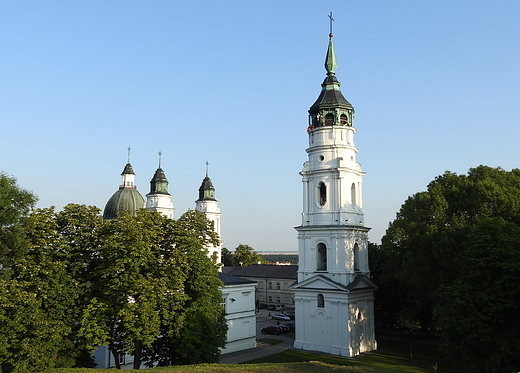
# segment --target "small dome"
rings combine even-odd
[[[121,188],[114,193],[107,203],[104,210],[103,217],[106,219],[113,219],[117,217],[122,211],[129,211],[133,214],[137,210],[145,207],[145,200],[138,191],[134,188]]]

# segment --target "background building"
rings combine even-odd
[[[287,308],[294,309],[294,292],[290,287],[297,279],[297,274],[298,266],[290,265],[271,265],[255,264],[245,267],[224,267],[224,272],[237,276],[251,280],[256,282],[256,300],[257,304],[277,305],[283,305]]]

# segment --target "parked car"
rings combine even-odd
[[[261,331],[262,334],[268,334],[281,335],[282,333],[282,329],[278,326],[267,326],[269,327],[262,328]]]
[[[275,309],[277,311],[284,311],[285,307],[285,305],[281,304],[279,305],[277,305]]]
[[[295,312],[293,311],[291,311],[288,316],[289,316],[291,320],[295,320]]]
[[[268,305],[267,308],[269,310],[275,310],[276,308],[276,306],[274,305]]]
[[[282,333],[284,333],[285,334],[290,332],[290,328],[288,326],[284,325],[279,325],[279,326],[282,331]]]
[[[265,309],[269,306],[268,305],[263,303],[259,303],[257,306],[258,309]]]
[[[282,325],[281,326],[281,327],[286,328],[287,328],[289,332],[294,332],[295,330],[295,323],[286,323]]]
[[[284,321],[290,321],[290,317],[285,315],[286,314],[281,313],[279,314],[272,315],[272,319]]]

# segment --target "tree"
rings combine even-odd
[[[73,367],[83,355],[84,348],[76,343],[75,330],[80,308],[81,282],[75,276],[70,265],[68,241],[62,240],[57,225],[57,214],[51,209],[36,209],[24,222],[26,253],[13,262],[10,269],[10,276],[2,286],[5,298],[0,304],[0,313],[9,321],[1,325],[9,330],[2,330],[2,335],[8,335],[8,342],[0,351],[1,371],[8,372],[29,371],[54,367]]]
[[[520,347],[517,343],[520,339],[520,289],[518,285],[520,278],[520,226],[499,218],[491,218],[477,224],[470,234],[460,256],[460,273],[452,284],[447,284],[440,289],[440,298],[435,310],[443,331],[445,351],[460,365],[460,371],[473,372],[500,372],[517,371],[520,366]]]
[[[224,247],[221,252],[222,256],[222,262],[224,266],[235,266],[235,258],[233,253],[226,248]]]
[[[403,317],[401,308],[406,296],[406,291],[395,277],[395,271],[391,265],[396,262],[392,257],[393,253],[389,251],[382,250],[381,246],[369,241],[368,248],[371,278],[378,286],[374,299],[374,311],[378,329],[395,328],[403,325]]]
[[[134,216],[127,212],[122,213],[119,217],[108,222],[103,230],[98,255],[94,258],[91,266],[90,293],[89,302],[81,318],[82,334],[87,339],[91,339],[94,346],[108,345],[117,362],[120,353],[130,353],[134,355],[134,369],[140,369],[142,349],[151,346],[161,331],[161,313],[169,313],[168,321],[176,325],[182,312],[185,296],[182,291],[186,276],[183,267],[189,266],[187,260],[171,243],[171,230],[168,229],[170,221],[158,213],[141,210],[137,211]]]
[[[24,221],[27,217],[37,201],[37,197],[32,193],[20,187],[16,184],[16,179],[0,171],[0,266],[2,269],[0,276],[2,272],[5,277],[13,262],[24,254],[27,247],[24,238],[24,231],[23,227]]]
[[[166,339],[170,347],[151,357],[175,362],[213,362],[218,360],[219,350],[225,343],[226,328],[216,265],[205,248],[220,243],[212,225],[202,213],[190,211],[176,221],[164,217],[158,213],[140,210],[133,216],[129,213],[122,213],[116,220],[104,221],[96,207],[69,204],[59,213],[52,208],[35,210],[29,216],[27,211],[12,213],[13,219],[3,219],[3,229],[15,229],[18,247],[24,250],[13,250],[14,244],[9,241],[0,264],[9,266],[0,277],[0,372],[25,372],[57,367],[90,366],[89,353],[98,347],[107,345],[118,361],[119,353],[130,353],[134,355],[134,368],[138,369],[141,364],[143,351],[147,352],[160,339]],[[8,203],[4,203],[3,211],[9,211]],[[7,184],[15,186],[10,178]]]
[[[222,294],[219,288],[223,285],[217,277],[218,268],[208,255],[207,247],[219,245],[218,235],[214,232],[212,222],[206,219],[205,215],[197,211],[189,210],[176,221],[171,223],[172,233],[171,237],[173,246],[182,254],[186,264],[182,266],[185,280],[182,286],[183,294],[186,298],[183,304],[183,320],[178,329],[171,329],[171,323],[163,322],[161,335],[156,341],[153,346],[146,351],[146,360],[150,366],[155,363],[162,366],[180,364],[190,364],[208,362],[217,362],[220,352],[219,348],[224,346],[226,339],[227,328],[224,311],[222,304]]]
[[[239,245],[235,250],[234,255],[234,259],[235,265],[244,267],[262,262],[262,260],[259,254],[255,252],[251,246],[243,244],[239,244]]]
[[[383,270],[389,277],[397,281],[406,294],[401,310],[410,320],[419,322],[423,330],[427,330],[433,325],[440,326],[445,334],[448,347],[460,351],[451,341],[456,341],[463,336],[448,335],[464,330],[460,328],[450,328],[446,314],[438,310],[463,307],[468,298],[464,297],[446,296],[460,293],[461,286],[467,282],[470,267],[474,274],[481,274],[484,279],[490,273],[477,266],[471,259],[475,245],[476,234],[489,224],[489,220],[500,219],[505,224],[520,226],[520,170],[516,169],[508,172],[498,168],[480,166],[469,170],[468,175],[459,175],[449,172],[435,178],[428,186],[427,190],[416,194],[406,200],[382,240],[382,248],[388,255],[388,260],[385,264]],[[465,350],[457,356],[477,360],[483,355],[463,344]],[[492,328],[480,328],[478,332],[482,341],[492,337]],[[490,296],[499,289],[484,286],[478,290],[479,295]],[[491,260],[493,252],[483,250],[480,260]],[[475,309],[476,314],[485,314],[490,308]],[[497,276],[503,277],[502,270],[495,268],[492,272]],[[508,280],[515,281],[515,276],[510,272],[505,272]],[[513,235],[513,230],[504,229],[504,233]],[[463,272],[464,266],[471,266]],[[500,246],[503,241],[497,241]]]

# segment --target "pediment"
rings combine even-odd
[[[358,274],[351,283],[345,286],[323,275],[319,274],[303,281],[295,284],[291,286],[291,289],[296,290],[301,290],[310,289],[308,290],[339,291],[352,292],[370,289],[374,290],[378,288],[365,274]]]
[[[323,275],[319,274],[319,275],[314,276],[303,281],[298,283],[294,284],[291,288],[295,290],[298,289],[328,290],[343,291],[348,291],[347,287],[335,281],[334,281]]]

